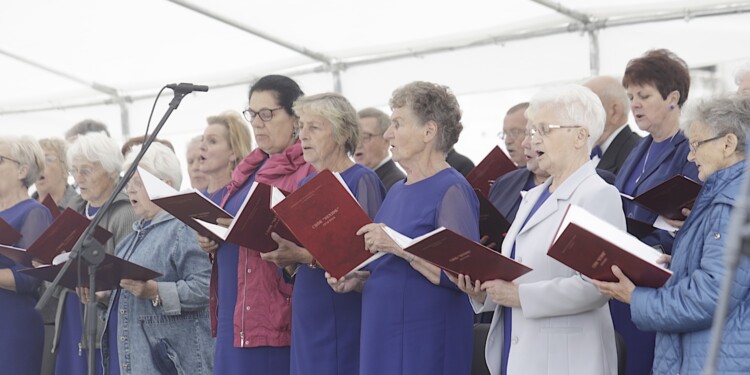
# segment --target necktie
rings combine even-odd
[[[602,150],[600,146],[595,146],[592,150],[590,156],[590,157],[592,160],[595,156],[599,158],[600,160],[602,157]]]

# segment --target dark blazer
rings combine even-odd
[[[516,214],[521,202],[521,193],[531,177],[531,172],[526,168],[519,168],[519,169],[509,172],[494,181],[489,193],[488,199],[508,221],[512,223],[515,218]],[[610,185],[614,185],[615,177],[611,172],[597,168],[596,171],[601,178]]]
[[[642,137],[632,131],[630,127],[626,126],[618,133],[602,156],[596,168],[606,170],[616,175],[617,175],[626,159],[630,153],[636,146]]]
[[[456,152],[455,149],[451,148],[446,157],[446,162],[452,167],[461,173],[465,177],[476,165],[467,157],[463,155]]]
[[[680,130],[671,141],[671,145],[650,168],[645,170],[636,185],[635,190],[631,195],[636,196],[641,193],[676,175],[683,175],[697,181],[698,171],[695,164],[686,160],[689,152],[689,142]],[[640,175],[641,171],[636,169],[642,159],[646,156],[653,141],[653,137],[649,135],[641,140],[637,146],[633,149],[620,170],[615,181],[615,185],[621,192],[626,183],[633,174]],[[654,223],[658,215],[651,211],[634,203],[624,201],[623,206],[626,216],[649,224]],[[657,230],[639,239],[650,246],[660,245],[665,253],[670,254],[674,238],[664,230]]]
[[[395,162],[391,159],[376,169],[375,172],[378,176],[384,185],[386,189],[386,191],[390,189],[392,185],[406,177],[403,171],[399,169]]]

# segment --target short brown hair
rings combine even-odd
[[[144,135],[132,137],[122,145],[121,152],[124,157],[131,151],[134,146],[142,145],[145,141],[146,137]],[[153,140],[166,146],[174,152],[174,148],[172,144],[168,140],[158,139]]]
[[[433,83],[421,81],[415,81],[395,90],[389,102],[391,109],[404,107],[408,105],[423,124],[429,121],[434,121],[438,126],[438,136],[437,149],[447,153],[457,141],[462,130],[460,105],[449,87]]]
[[[690,76],[688,67],[684,60],[672,52],[666,49],[657,49],[647,51],[643,56],[629,61],[624,74],[622,82],[623,86],[627,89],[631,84],[638,85],[644,85],[649,84],[655,86],[665,100],[671,91],[677,91],[680,95],[678,102],[680,108],[684,104],[688,97],[690,85]]]

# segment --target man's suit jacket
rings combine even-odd
[[[631,130],[630,126],[626,126],[618,133],[602,156],[597,168],[606,170],[616,175],[617,175],[632,149],[634,149],[642,137]]]
[[[476,165],[467,157],[455,151],[452,147],[446,155],[446,162],[452,167],[461,173],[465,177]]]
[[[403,171],[398,168],[398,167],[392,159],[389,159],[388,161],[376,169],[375,171],[378,176],[384,185],[387,192],[391,187],[392,185],[406,177]]]
[[[524,226],[523,223],[543,191],[550,185],[551,179],[529,191],[525,196],[502,247],[502,254],[509,257],[514,244],[516,260],[534,269],[517,279],[521,308],[512,309],[512,331],[508,371],[508,375],[542,374],[615,375],[617,371],[617,359],[614,332],[607,303],[608,298],[599,293],[596,287],[579,274],[546,254],[568,205],[575,204],[624,230],[625,223],[620,196],[615,187],[606,183],[597,175],[592,163],[586,163],[560,185],[539,208]],[[487,298],[483,305],[471,300],[476,313],[495,310],[485,349],[486,362],[492,375],[500,375],[503,341],[503,316],[501,307]]]

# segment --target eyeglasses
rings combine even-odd
[[[54,163],[60,160],[59,159],[56,155],[49,154],[45,154],[44,160],[48,163]]]
[[[497,133],[497,137],[501,140],[510,139],[516,139],[520,137],[522,138],[526,135],[526,131],[522,129],[512,129],[506,132],[504,131],[501,131]]]
[[[18,164],[18,165],[22,164],[20,162],[14,159],[4,156],[0,155],[0,164],[2,163],[6,160],[14,162]]]
[[[542,124],[537,127],[532,127],[525,132],[525,136],[533,137],[537,135],[541,137],[547,136],[551,131],[555,129],[576,128],[583,128],[579,125],[564,125],[546,124]]]
[[[721,135],[701,141],[696,141],[689,143],[690,151],[690,152],[695,153],[700,146],[706,143],[717,140],[724,137],[726,135]]]
[[[133,176],[128,182],[125,187],[126,190],[136,189],[140,189],[144,187],[143,183],[141,179],[137,179]]]
[[[262,121],[271,121],[273,117],[273,112],[285,108],[282,106],[275,108],[271,109],[265,108],[257,112],[250,110],[252,109],[247,109],[242,112],[244,117],[248,122],[252,122],[256,116],[260,116]]]
[[[367,142],[373,138],[374,137],[379,137],[384,135],[382,134],[376,134],[363,132],[361,136],[361,141],[363,142]]]
[[[77,175],[81,177],[86,178],[90,177],[95,171],[93,169],[89,168],[82,168],[80,169],[76,168],[72,168],[68,170],[69,174],[73,176]]]

